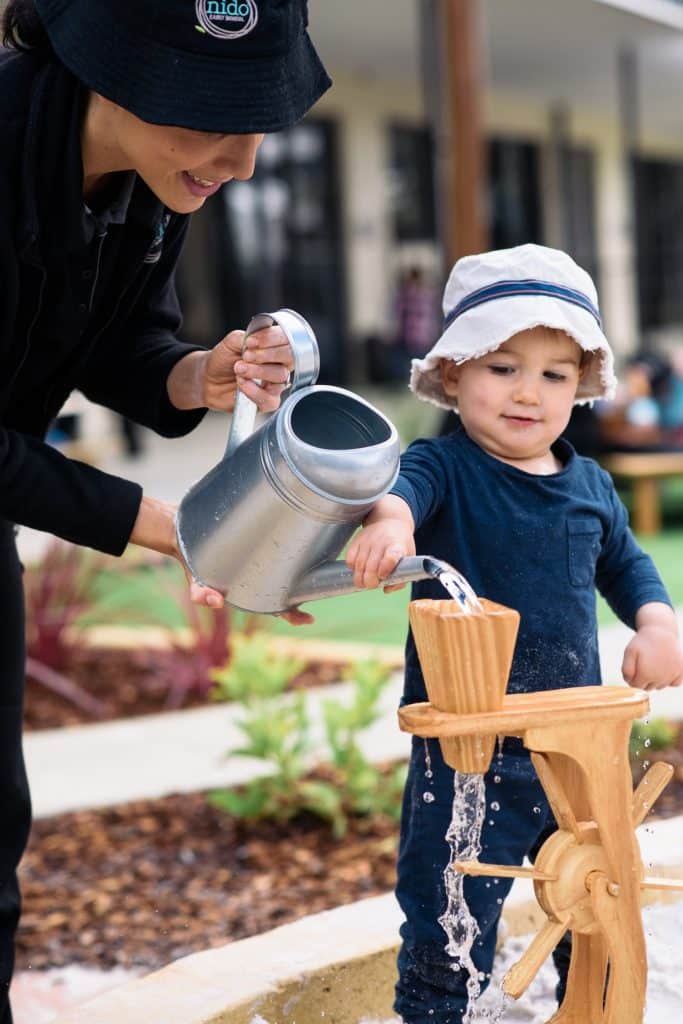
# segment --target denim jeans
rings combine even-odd
[[[398,959],[399,976],[394,1007],[406,1024],[460,1024],[467,1005],[467,970],[454,970],[454,961],[445,950],[447,938],[438,920],[446,908],[446,893],[443,875],[451,853],[445,837],[451,820],[454,789],[454,772],[443,761],[437,739],[428,741],[433,777],[426,777],[425,741],[415,737],[404,796],[396,894],[406,919],[401,928],[402,943]],[[521,864],[525,854],[533,860],[542,843],[557,827],[529,756],[518,741],[507,741],[485,777],[486,811],[482,832],[480,860],[503,864]],[[476,968],[488,978],[492,969],[502,903],[511,888],[512,879],[465,878],[464,897],[481,931],[470,952]],[[560,976],[558,999],[563,996],[571,948],[568,934],[555,952],[555,960]],[[434,798],[423,799],[426,792]]]

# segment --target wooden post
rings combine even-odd
[[[445,236],[450,264],[463,255],[484,251],[488,246],[485,210],[485,192],[487,180],[485,139],[481,111],[482,62],[481,13],[479,0],[441,0],[444,35],[444,60],[442,87],[445,93],[445,135],[448,141],[449,172],[446,177],[448,229]]]

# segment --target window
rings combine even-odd
[[[390,129],[390,161],[389,178],[390,202],[393,219],[395,240],[403,242],[435,239],[436,231],[435,210],[433,144],[430,131],[423,127],[392,125]]]
[[[536,143],[504,139],[493,139],[489,145],[489,224],[491,249],[506,248],[530,242],[542,243],[543,239],[542,214],[540,196],[540,148]]]
[[[195,216],[192,231],[198,242],[193,246],[191,234],[182,263],[180,284],[183,288],[183,305],[192,307],[201,275],[216,310],[213,318],[213,341],[227,329],[245,326],[253,314],[286,306],[301,312],[311,323],[319,344],[321,360],[320,380],[339,384],[344,378],[345,304],[343,291],[335,125],[331,122],[309,118],[293,128],[266,136],[259,152],[252,180],[231,182]],[[196,229],[204,222],[203,238]],[[186,314],[186,326],[193,322]]]
[[[645,330],[683,322],[683,163],[673,161],[633,158],[636,243],[641,327]]]

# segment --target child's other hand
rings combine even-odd
[[[412,531],[406,523],[400,520],[386,519],[374,523],[363,528],[353,540],[348,550],[346,558],[347,563],[354,572],[354,584],[359,588],[376,588],[392,572],[402,557],[416,554]],[[398,589],[406,584],[398,584],[384,588],[386,593]]]
[[[630,686],[644,690],[659,689],[671,686],[679,686],[683,681],[683,648],[678,634],[666,626],[651,624],[639,628],[625,650],[622,666],[622,674],[624,679]]]

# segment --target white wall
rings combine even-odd
[[[421,92],[417,85],[372,77],[350,76],[335,72],[334,87],[315,108],[321,115],[333,117],[339,125],[340,137],[342,223],[344,228],[344,252],[350,335],[357,340],[368,334],[386,330],[391,291],[398,268],[411,258],[438,267],[438,255],[433,247],[398,246],[392,241],[387,172],[389,162],[387,126],[393,121],[424,123]],[[616,114],[596,116],[589,110],[571,110],[571,138],[574,143],[592,148],[596,157],[596,228],[601,290],[600,299],[606,331],[617,353],[626,354],[636,347],[638,336],[635,278],[635,254],[632,247],[630,202]],[[513,96],[509,93],[487,95],[485,103],[486,132],[544,143],[549,140],[549,109],[554,97]],[[641,149],[649,155],[683,159],[683,135],[658,134],[646,124]]]
[[[390,156],[388,127],[392,121],[422,124],[424,119],[419,91],[410,85],[365,77],[351,77],[333,71],[334,86],[316,106],[316,113],[334,118],[340,129],[341,194],[345,268],[350,332],[357,339],[370,333],[383,332],[386,328],[392,285],[401,254],[393,244],[390,218],[388,169]],[[427,251],[425,260],[434,257]]]

